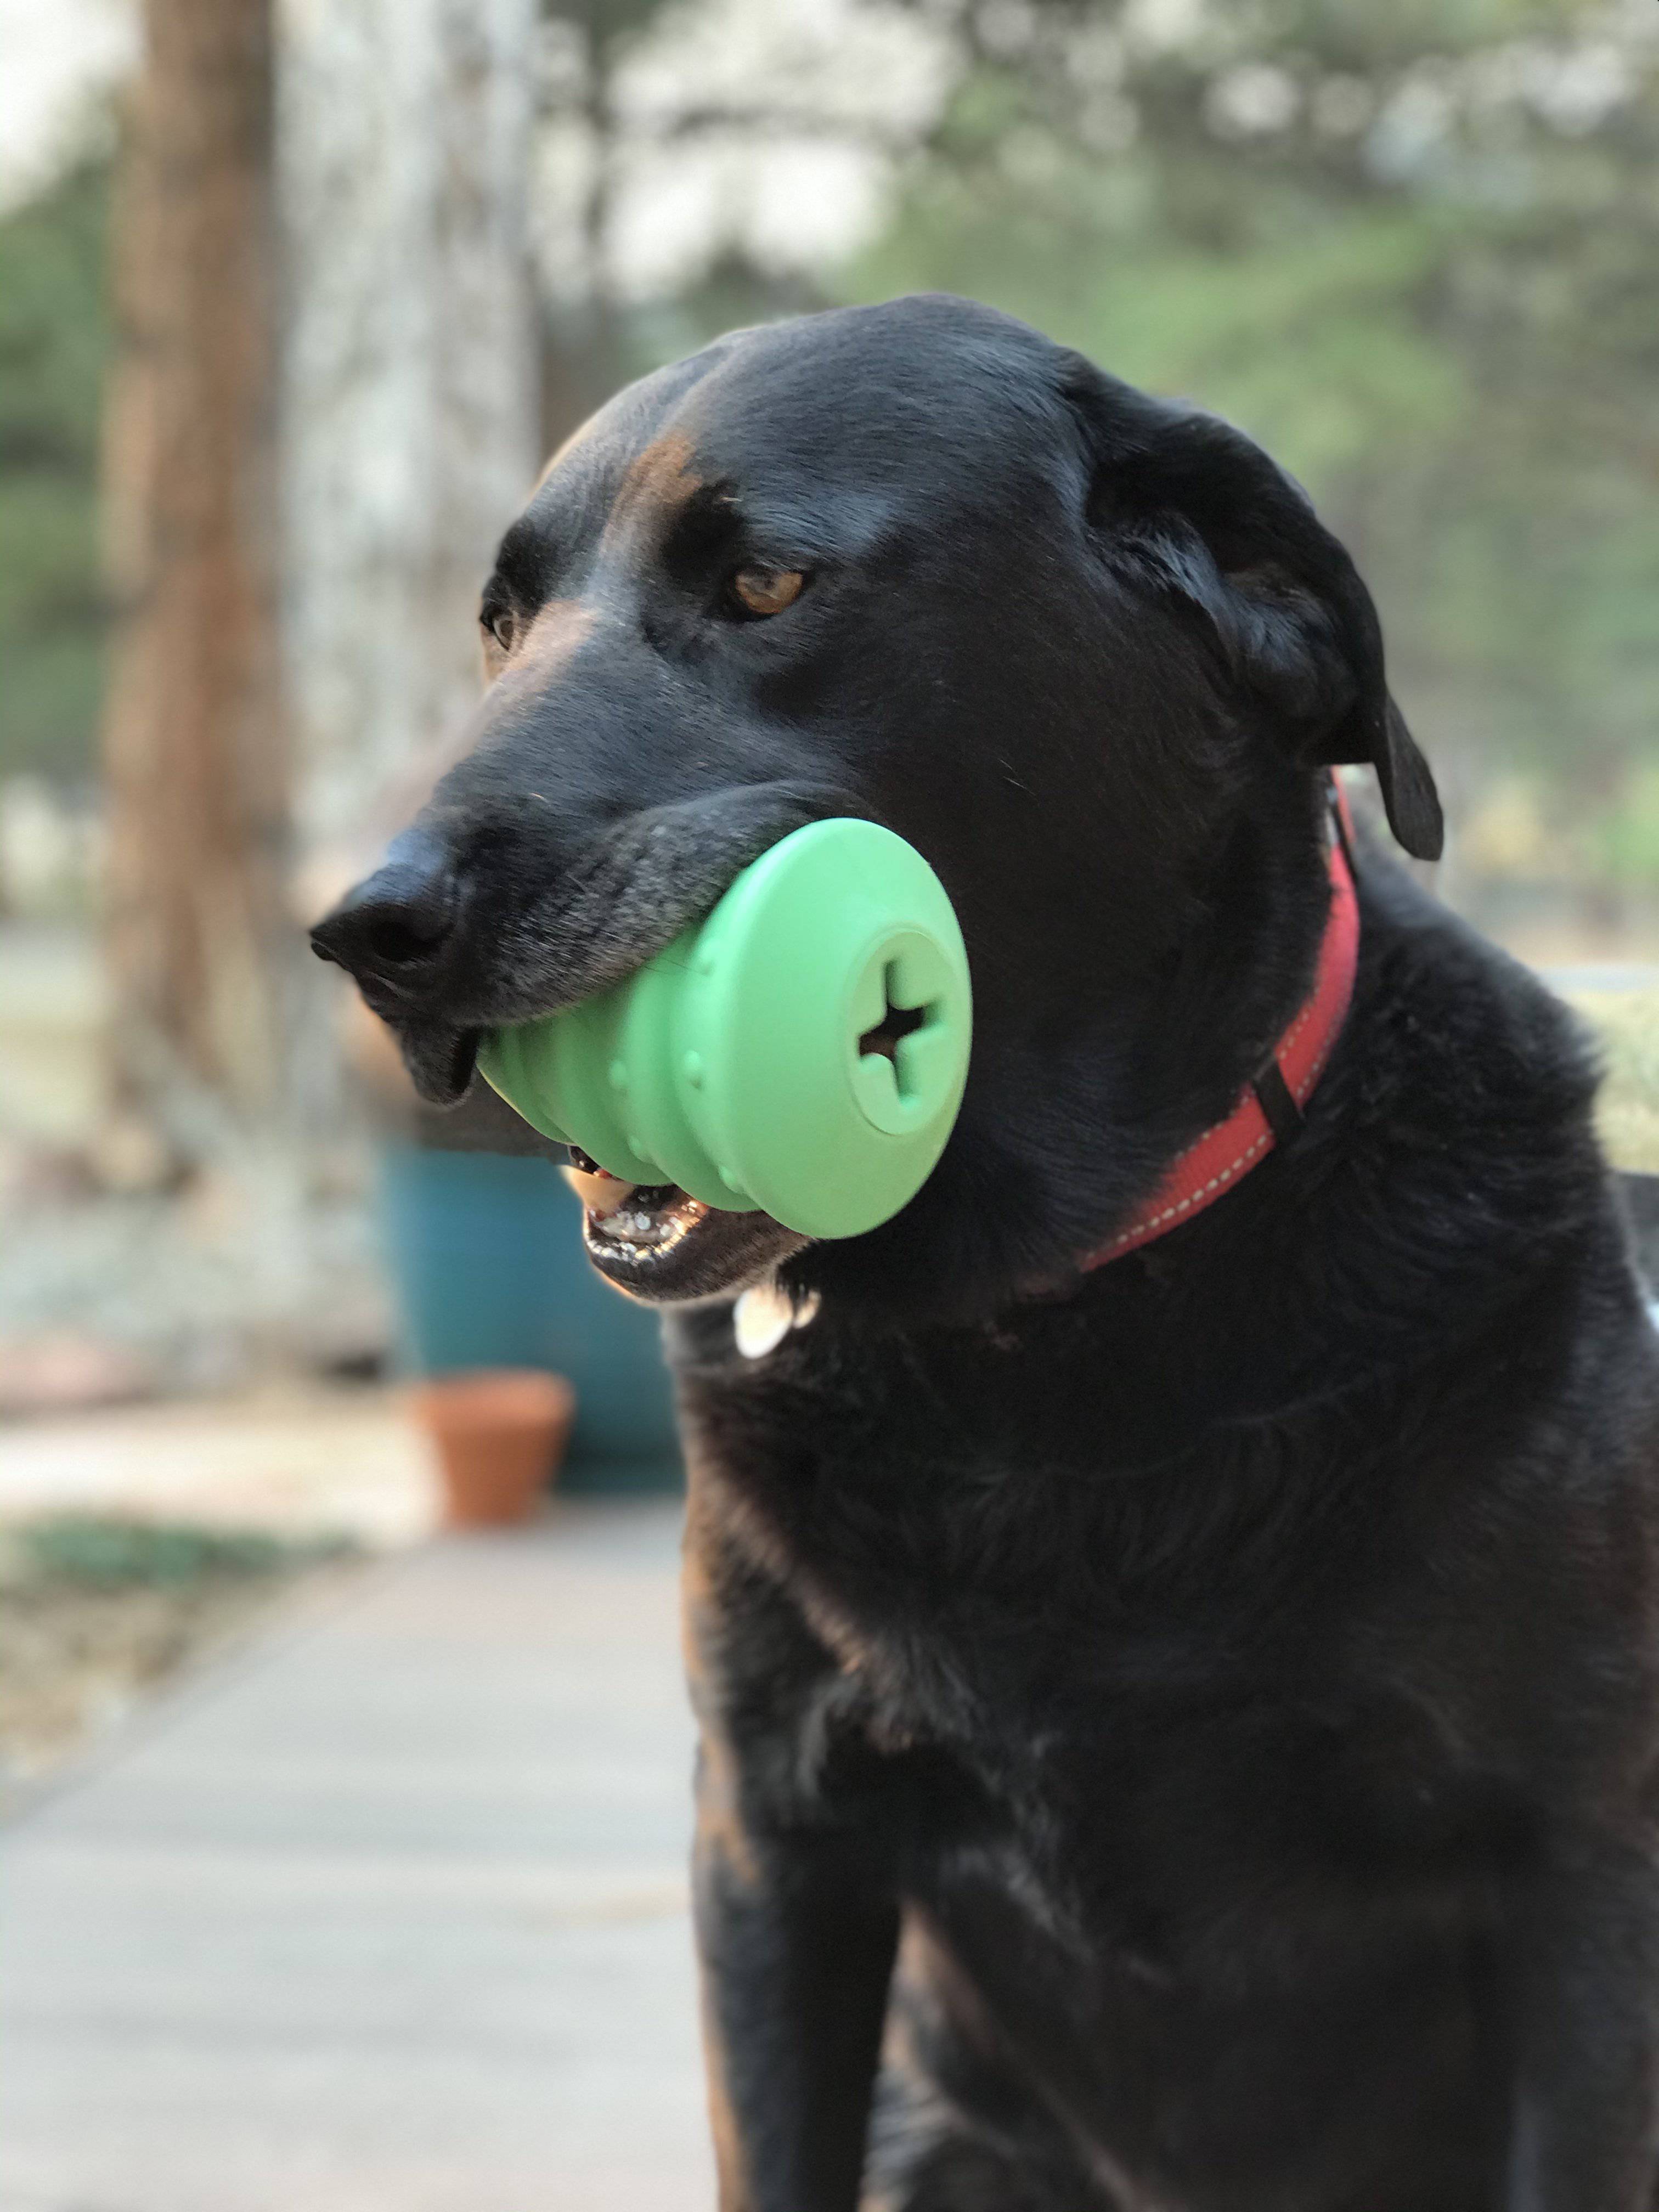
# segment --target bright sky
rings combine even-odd
[[[131,66],[137,50],[137,0],[0,0],[0,207],[15,204],[48,180],[93,126],[101,99]]]
[[[665,11],[659,29],[617,88],[632,137],[621,166],[611,239],[615,279],[635,295],[670,289],[724,239],[743,243],[763,266],[810,266],[854,245],[878,212],[888,164],[858,127],[878,125],[902,138],[938,106],[949,71],[942,43],[912,12],[878,0],[700,0],[699,5]],[[96,128],[109,90],[135,63],[138,46],[138,0],[0,0],[0,208],[17,203],[46,183]],[[563,256],[560,233],[580,188],[586,154],[579,130],[563,130],[547,142],[527,186],[538,195],[538,226],[556,288]],[[672,137],[672,119],[687,107],[743,109],[768,103],[824,119],[823,131],[702,131],[689,141]]]

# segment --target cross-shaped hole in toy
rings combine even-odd
[[[895,1003],[898,986],[897,962],[887,962],[884,972],[884,1011],[880,1020],[859,1037],[860,1055],[880,1055],[894,1066],[896,1084],[901,1098],[913,1095],[897,1048],[902,1040],[926,1026],[937,1012],[935,1002],[911,1007]]]

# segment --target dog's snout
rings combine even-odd
[[[457,885],[442,850],[422,836],[401,839],[385,865],[349,893],[310,934],[317,955],[346,968],[361,983],[380,982],[403,992],[416,993],[434,975],[454,928],[458,908]]]

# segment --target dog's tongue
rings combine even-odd
[[[638,1185],[614,1176],[594,1164],[586,1168],[569,1165],[562,1170],[567,1182],[576,1193],[585,1207],[599,1218],[604,1218],[623,1206]]]

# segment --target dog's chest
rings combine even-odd
[[[972,1793],[1056,1834],[1117,1834],[1146,1845],[1147,1878],[1158,1887],[1165,1834],[1231,1838],[1237,1861],[1346,1854],[1352,1836],[1414,1862],[1425,1851],[1462,1863],[1487,1822],[1440,1721],[1433,1679],[1351,1661],[1370,1593],[1326,1551],[1297,1565],[1287,1543],[1263,1556],[1258,1502],[1269,1480],[1236,1453],[1224,1465],[1189,1464],[1184,1486],[1127,1482],[1085,1422],[1067,1431],[1051,1419],[996,1423],[939,1417],[931,1380],[864,1374],[854,1388],[808,1387],[787,1366],[692,1401],[692,1435],[742,1540],[783,1583],[837,1667],[840,1725],[860,1727],[878,1751],[933,1747],[970,1781]]]
[[[1048,1797],[1077,1749],[1118,1735],[1154,1741],[1156,1710],[1174,1692],[1188,1706],[1236,1698],[1238,1672],[1224,1628],[1197,1616],[1179,1623],[1125,1592],[1109,1525],[1082,1482],[1054,1486],[1052,1467],[1024,1466],[1004,1451],[963,1449],[959,1437],[923,1434],[914,1419],[866,1407],[795,1413],[775,1430],[720,1430],[709,1474],[738,1540],[787,1590],[812,1634],[836,1662],[844,1723],[853,1710],[878,1749],[941,1747],[1002,1796]]]

